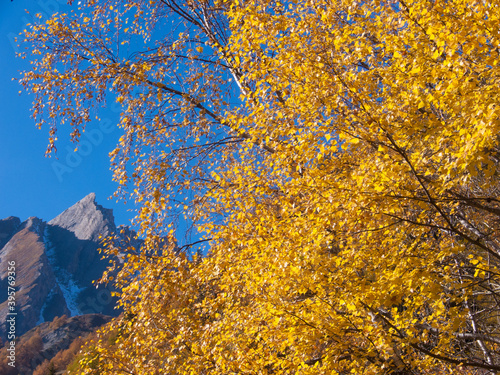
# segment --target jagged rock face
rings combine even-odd
[[[21,222],[19,218],[11,216],[12,217],[5,218],[7,219],[0,220],[0,248],[2,248],[10,239],[15,233]]]
[[[99,237],[116,231],[112,209],[106,209],[96,203],[95,197],[95,193],[91,193],[71,207],[66,210],[49,222],[50,225],[62,228],[74,233],[77,238],[81,240],[99,241]]]
[[[95,287],[92,282],[100,277],[108,264],[108,260],[101,260],[102,256],[98,251],[100,244],[100,236],[106,236],[116,231],[112,210],[103,208],[96,201],[93,192],[47,223],[37,218],[30,218],[23,223],[17,218],[11,217],[0,221],[0,245],[3,237],[4,244],[0,248],[0,290],[7,291],[8,261],[16,261],[16,336],[20,335],[44,321],[49,321],[64,314],[71,316],[94,313],[100,313],[116,316],[120,312],[114,308],[117,299],[111,297],[111,287]],[[5,342],[7,310],[7,293],[1,293],[0,298],[0,336]]]
[[[43,317],[43,307],[47,301],[59,301],[62,294],[58,286],[45,251],[43,236],[46,224],[38,218],[30,218],[18,226],[18,230],[0,251],[0,290],[6,292],[0,294],[0,322],[6,322],[8,310],[7,298],[8,283],[8,268],[9,262],[15,262],[15,291],[16,333],[23,333],[32,328],[40,319],[41,313],[43,319],[51,320],[56,316],[70,313],[65,304],[52,304],[51,312]],[[5,325],[1,324],[0,329],[3,338],[5,334]]]

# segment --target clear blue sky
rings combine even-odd
[[[12,77],[20,77],[20,71],[29,68],[29,62],[15,57],[15,44],[12,39],[22,31],[30,20],[25,10],[32,14],[41,13],[47,16],[55,12],[67,11],[69,7],[62,0],[1,0],[0,5],[0,174],[0,219],[10,216],[17,216],[24,220],[31,216],[36,216],[48,221],[92,191],[96,193],[98,203],[114,210],[116,224],[127,224],[134,214],[122,202],[116,203],[115,199],[109,200],[117,185],[112,182],[108,154],[116,144],[119,137],[119,131],[114,125],[117,119],[116,108],[104,108],[99,117],[108,122],[91,124],[93,138],[85,143],[77,153],[73,152],[74,146],[68,140],[68,129],[60,128],[57,159],[43,157],[48,141],[48,128],[38,130],[30,116],[31,96],[25,93],[19,94],[21,87],[18,82],[12,81]]]

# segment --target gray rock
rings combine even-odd
[[[7,295],[9,284],[9,262],[15,262],[15,309],[11,312],[16,312],[16,334],[22,334],[36,325],[40,318],[51,320],[57,315],[70,314],[65,302],[52,307],[51,313],[43,316],[43,310],[48,299],[53,299],[61,301],[62,293],[58,285],[47,255],[43,236],[46,224],[40,219],[32,217],[19,225],[17,231],[0,251],[0,298],[0,334],[5,338],[7,313],[9,313]]]
[[[11,216],[7,218],[0,220],[0,248],[2,248],[10,239],[15,233],[17,229],[21,223],[20,219],[17,217]]]
[[[8,272],[8,261],[16,261],[16,335],[20,335],[44,321],[52,321],[54,317],[63,315],[72,316],[95,313],[117,316],[120,311],[115,309],[116,297],[111,296],[112,288],[102,286],[97,289],[93,281],[99,279],[109,263],[99,252],[101,238],[116,232],[116,228],[112,210],[104,208],[97,203],[95,194],[91,193],[47,223],[33,216],[21,224],[19,218],[11,217],[0,221],[0,337],[4,342],[6,334]],[[127,236],[133,237],[135,233],[127,228],[123,228]]]
[[[95,193],[91,193],[63,212],[55,218],[47,223],[53,226],[58,226],[73,232],[78,239],[82,240],[99,241],[99,236],[104,236],[116,231],[112,209],[106,209],[99,205],[96,201]]]

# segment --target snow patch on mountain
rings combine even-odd
[[[68,271],[59,267],[57,264],[55,248],[49,240],[48,226],[44,230],[43,240],[46,247],[46,254],[55,276],[57,282],[65,300],[68,308],[70,310],[71,316],[76,316],[82,314],[78,307],[78,296],[84,288],[80,288],[75,282]]]

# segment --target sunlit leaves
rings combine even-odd
[[[171,1],[88,2],[79,16],[58,16],[26,33],[37,61],[21,82],[35,94],[34,113],[39,125],[51,121],[49,150],[53,149],[59,120],[72,123],[72,138],[78,139],[95,106],[111,99],[122,106],[120,143],[111,154],[116,179],[138,204],[137,223],[145,240],[142,251],[128,250],[117,282],[126,314],[113,325],[123,333],[112,346],[97,345],[101,358],[97,373],[133,373],[222,374],[229,373],[290,374],[473,373],[477,368],[499,371],[498,292],[498,217],[499,100],[498,81],[498,7],[488,2],[368,1],[231,1],[178,3]],[[175,248],[171,230],[182,213],[210,240],[209,255],[203,259]],[[118,255],[120,246],[111,240],[107,250]]]

